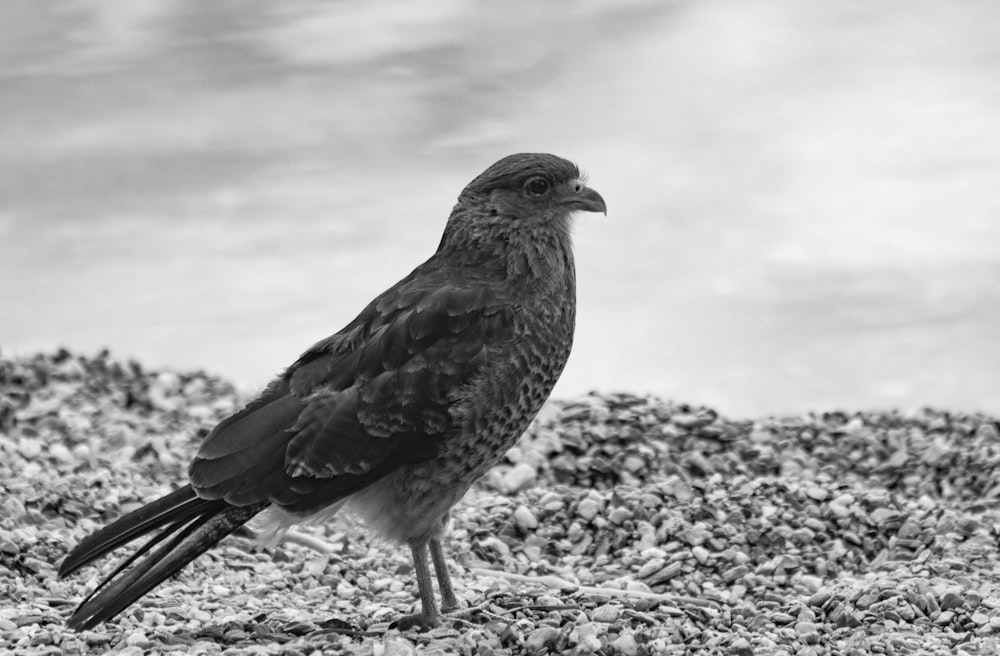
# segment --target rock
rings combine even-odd
[[[752,656],[753,652],[749,641],[741,636],[732,640],[729,645],[729,653],[738,656]]]
[[[593,622],[587,622],[577,626],[570,634],[571,641],[576,643],[580,651],[584,653],[595,652],[601,648],[602,644],[599,636],[604,633],[604,628]]]
[[[591,619],[596,622],[608,623],[612,623],[617,621],[621,615],[622,608],[619,606],[611,604],[605,604],[594,609],[590,614]]]
[[[527,651],[534,654],[547,653],[551,647],[555,647],[560,635],[559,629],[551,626],[543,626],[533,630],[527,637],[525,641],[525,646]]]
[[[817,625],[812,622],[802,621],[796,623],[794,627],[795,632],[798,637],[808,644],[815,644],[819,642],[819,633]]]
[[[750,570],[746,565],[739,565],[726,570],[722,575],[722,580],[728,584],[748,574]]]
[[[160,410],[169,411],[175,410],[180,407],[184,400],[179,394],[180,388],[180,379],[178,375],[172,372],[161,372],[150,386],[148,392],[150,403],[156,408]]]
[[[633,634],[629,633],[621,635],[613,641],[611,643],[612,648],[624,656],[637,656],[639,653],[639,646]]]
[[[608,516],[608,520],[612,525],[619,526],[634,516],[631,510],[627,508],[619,506],[614,508]]]
[[[806,495],[812,499],[821,502],[827,500],[829,493],[825,488],[815,486],[811,486],[805,489]]]
[[[601,510],[600,504],[594,499],[588,497],[581,500],[577,506],[576,513],[579,517],[587,521],[593,520]]]
[[[513,518],[520,529],[525,532],[536,529],[538,526],[538,521],[533,512],[527,507],[527,506],[521,505],[514,510]]]
[[[535,480],[537,476],[537,472],[535,468],[529,464],[523,462],[514,466],[503,475],[501,482],[504,491],[509,494],[514,494],[529,487]]]

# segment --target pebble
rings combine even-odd
[[[828,507],[832,514],[840,518],[845,518],[849,516],[851,512],[848,507],[837,500],[829,501]]]
[[[536,529],[538,526],[538,521],[534,514],[527,506],[519,505],[515,510],[513,516],[516,523],[521,530],[526,532]]]
[[[608,521],[612,524],[618,526],[622,525],[627,520],[632,519],[633,515],[632,511],[630,509],[622,507],[615,507],[608,516]]]
[[[551,626],[542,626],[532,631],[525,640],[525,647],[529,653],[543,653],[554,646],[560,635],[559,629]]]
[[[81,636],[88,646],[94,646],[110,642],[112,636],[109,633],[101,631],[95,631],[89,630],[83,632]]]
[[[579,517],[587,521],[593,520],[601,510],[600,504],[592,498],[587,497],[581,500],[577,506],[576,513]]]
[[[947,610],[958,608],[964,604],[964,597],[959,593],[949,591],[941,597],[939,604],[942,609]]]
[[[605,604],[594,609],[590,614],[591,619],[596,622],[609,623],[615,622],[620,618],[622,610],[621,606],[610,604]]]
[[[149,639],[143,631],[134,631],[125,637],[125,644],[148,649],[148,648],[153,646],[153,642]]]
[[[198,622],[203,623],[207,623],[211,621],[212,617],[211,613],[198,609],[188,609],[187,613],[189,618]]]
[[[722,579],[725,583],[731,583],[737,579],[747,575],[750,571],[748,567],[744,565],[739,565],[734,567],[730,568],[723,572]]]
[[[805,494],[814,500],[821,502],[827,500],[829,496],[828,490],[824,488],[815,486],[810,486],[805,489]]]
[[[753,651],[749,641],[745,638],[741,636],[733,639],[729,644],[729,653],[738,656],[753,656]]]
[[[611,642],[611,646],[616,652],[625,656],[637,656],[640,652],[639,644],[632,633],[626,633],[621,635]]]
[[[514,466],[503,475],[501,481],[504,491],[508,494],[512,495],[525,489],[534,483],[537,477],[537,471],[533,466],[527,463],[519,463]]]
[[[817,625],[812,622],[797,622],[794,627],[795,632],[802,640],[808,644],[816,644],[819,640],[819,634]]]
[[[571,642],[575,642],[580,650],[585,653],[598,651],[602,645],[600,635],[604,634],[604,629],[596,623],[590,622],[586,622],[578,625],[570,634]]]
[[[942,610],[937,616],[934,620],[934,623],[940,626],[944,626],[950,624],[955,617],[955,613],[950,610]]]

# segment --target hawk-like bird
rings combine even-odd
[[[127,515],[84,539],[61,563],[60,577],[149,532],[157,533],[80,604],[67,623],[74,629],[88,629],[113,617],[256,515],[276,534],[297,521],[326,517],[345,504],[385,537],[411,547],[422,611],[403,619],[405,625],[433,626],[457,606],[440,543],[449,510],[521,435],[549,395],[570,354],[575,322],[575,277],[569,222],[574,211],[607,212],[603,197],[583,184],[576,165],[550,154],[516,154],[501,159],[477,177],[461,192],[434,255],[373,301],[344,329],[312,346],[245,408],[218,424],[205,439],[189,468],[189,484]],[[427,559],[429,549],[442,599],[442,610],[436,606]]]

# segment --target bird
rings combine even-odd
[[[57,570],[61,578],[143,536],[155,534],[86,597],[66,621],[71,630],[87,630],[113,618],[251,519],[272,544],[297,522],[324,521],[345,506],[380,535],[411,550],[421,610],[396,620],[397,628],[432,628],[460,609],[447,568],[443,544],[450,511],[476,480],[486,473],[521,436],[549,396],[569,357],[575,329],[576,277],[571,238],[571,218],[577,211],[608,213],[603,196],[586,185],[576,164],[552,154],[522,153],[503,157],[472,180],[458,195],[435,253],[372,301],[343,329],[311,346],[252,401],[208,432],[188,468],[188,483],[90,534],[71,550]],[[441,596],[440,608],[435,600],[428,553]]]

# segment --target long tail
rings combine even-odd
[[[68,555],[59,568],[59,577],[65,577],[81,567],[121,546],[157,529],[163,529],[127,559],[80,604],[66,623],[73,630],[86,630],[112,618],[245,523],[269,504],[264,503],[240,507],[231,505],[221,500],[200,499],[188,485],[122,517],[84,539]]]

